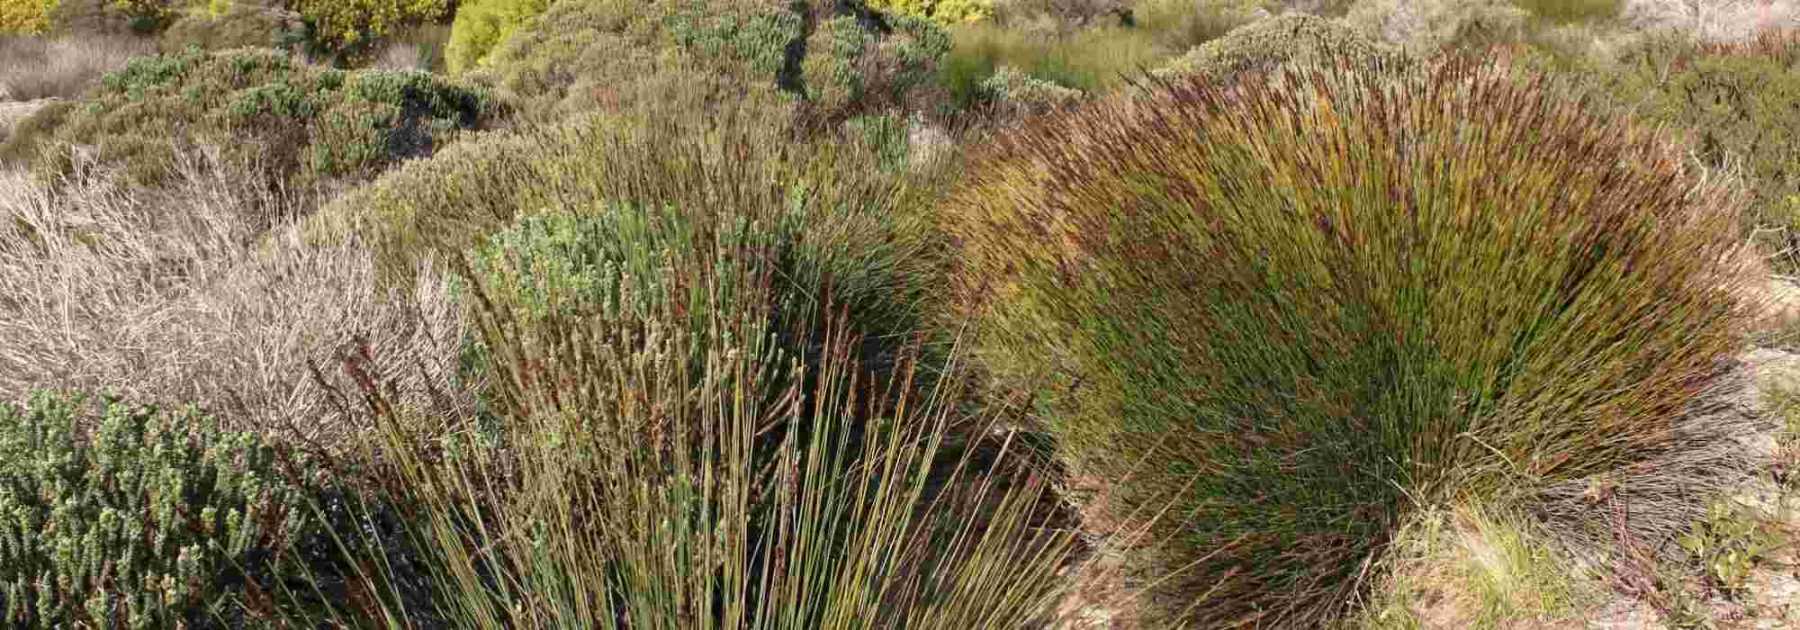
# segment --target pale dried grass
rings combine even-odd
[[[197,403],[238,427],[334,448],[365,427],[361,401],[341,400],[333,391],[357,391],[337,357],[367,348],[400,401],[431,409],[436,415],[469,413],[472,387],[457,378],[457,358],[462,336],[461,310],[446,295],[443,276],[424,269],[414,292],[377,292],[371,252],[356,241],[323,248],[302,245],[290,224],[318,204],[317,193],[265,187],[266,180],[228,169],[210,152],[183,151],[174,184],[162,191],[131,190],[104,173],[91,173],[51,189],[19,173],[0,174],[0,340],[0,399],[21,399],[37,388],[105,391],[160,403]]]
[[[131,57],[156,53],[156,42],[150,39],[125,36],[87,35],[57,39],[26,36],[0,36],[0,101],[29,101],[47,98],[68,98],[77,96],[94,84],[106,73],[122,67]]]

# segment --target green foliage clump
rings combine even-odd
[[[1254,22],[1236,29],[1218,39],[1201,45],[1156,71],[1157,76],[1170,77],[1195,76],[1217,81],[1245,71],[1267,70],[1283,64],[1311,64],[1330,59],[1346,59],[1361,63],[1399,63],[1406,59],[1402,53],[1370,38],[1338,21],[1302,14],[1283,16]]]
[[[1006,136],[978,164],[944,210],[951,233],[961,244],[960,300],[979,321],[980,355],[1000,381],[1035,392],[1062,459],[1080,476],[1121,481],[1107,489],[1106,513],[1133,529],[1160,513],[1138,567],[1153,577],[1178,570],[1152,592],[1156,610],[1189,614],[1186,625],[1318,626],[1356,599],[1359,578],[1412,510],[1456,501],[1522,503],[1556,483],[1584,483],[1690,443],[1669,427],[1744,340],[1748,273],[1730,190],[1692,173],[1675,150],[1649,130],[1571,107],[1562,92],[1501,67],[1452,62],[1439,67],[1342,73],[1299,67],[1232,84],[1190,79],[1143,98],[1118,98]]]
[[[1800,106],[1800,38],[1790,34],[1769,34],[1744,44],[1700,45],[1686,40],[1654,39],[1622,56],[1619,63],[1589,68],[1594,84],[1604,86],[1617,105],[1653,122],[1666,124],[1684,133],[1700,159],[1709,167],[1736,171],[1745,176],[1753,197],[1748,226],[1774,229],[1784,236],[1774,249],[1791,251],[1800,241],[1800,209],[1789,200],[1800,193],[1800,117],[1793,114]]]
[[[928,81],[949,40],[940,29],[924,19],[875,13],[857,2],[817,1],[792,3],[775,1],[723,2],[597,0],[554,4],[547,12],[523,26],[491,53],[490,62],[493,83],[519,96],[528,112],[551,118],[573,111],[620,108],[634,103],[733,102],[750,93],[781,94],[816,118],[833,122],[902,102]]]
[[[154,184],[167,175],[175,141],[213,143],[225,148],[228,158],[252,162],[278,175],[295,174],[305,179],[366,176],[402,159],[426,155],[464,130],[478,125],[492,109],[486,92],[449,83],[425,73],[368,70],[348,72],[308,65],[280,52],[240,50],[213,54],[191,49],[183,53],[133,59],[125,69],[104,77],[103,86],[76,105],[50,138],[36,165],[40,173],[53,177],[74,168],[71,147],[90,147],[99,163],[121,165],[135,183]]]
[[[1062,107],[1076,102],[1083,96],[1080,91],[1030,76],[1011,67],[1002,67],[980,85],[984,98],[999,108],[1013,114],[1040,113]]]
[[[15,627],[142,627],[209,626],[220,620],[253,617],[284,591],[305,586],[286,582],[302,574],[290,546],[315,532],[301,487],[289,480],[275,451],[252,434],[222,432],[212,420],[191,410],[175,413],[109,401],[101,411],[82,398],[40,393],[25,408],[0,404],[0,620]]]
[[[485,66],[493,50],[523,24],[546,11],[551,4],[550,0],[472,0],[463,3],[458,7],[446,56],[448,70],[454,74]]]

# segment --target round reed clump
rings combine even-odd
[[[956,288],[978,326],[980,356],[998,380],[1031,391],[1067,465],[1082,478],[1104,480],[1106,501],[1089,505],[1128,532],[1148,523],[1155,549],[1139,555],[1144,577],[1169,577],[1152,589],[1151,608],[1200,625],[1308,626],[1339,613],[1369,579],[1390,534],[1411,508],[1441,501],[1517,499],[1554,484],[1603,474],[1684,447],[1675,421],[1743,340],[1745,264],[1736,230],[1737,197],[1689,172],[1663,139],[1626,121],[1598,118],[1545,82],[1496,66],[1453,61],[1427,69],[1299,67],[1225,85],[1198,81],[1167,85],[1151,98],[1121,98],[1041,121],[988,147],[943,214],[963,253]]]

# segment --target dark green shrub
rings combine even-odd
[[[153,185],[167,175],[174,142],[201,142],[221,145],[230,159],[252,161],[280,176],[297,175],[302,180],[365,177],[396,161],[427,154],[456,137],[460,131],[477,126],[493,109],[484,91],[461,87],[419,72],[361,71],[348,72],[307,65],[275,50],[241,50],[212,54],[192,49],[183,53],[135,59],[125,69],[107,76],[102,87],[73,107],[51,137],[36,169],[51,178],[73,168],[69,147],[89,146],[100,163],[121,165],[134,182]]]
[[[1283,64],[1310,64],[1329,59],[1350,59],[1362,63],[1397,63],[1405,61],[1403,54],[1337,21],[1301,14],[1296,14],[1257,21],[1238,28],[1218,39],[1196,47],[1157,72],[1158,76],[1171,77],[1197,76],[1216,81],[1241,72],[1270,69]]]
[[[272,621],[273,605],[306,586],[300,561],[288,548],[318,532],[306,505],[307,497],[271,447],[251,434],[221,432],[211,419],[192,410],[176,413],[108,401],[102,410],[82,398],[41,393],[24,408],[0,404],[0,620],[15,627],[138,627],[211,626],[234,618]]]
[[[494,84],[519,96],[530,113],[550,118],[574,111],[617,108],[635,103],[656,104],[708,94],[695,85],[711,86],[723,101],[737,100],[743,92],[779,93],[796,102],[814,119],[834,122],[904,102],[933,75],[936,60],[948,46],[948,39],[938,27],[920,18],[879,14],[857,3],[821,0],[791,3],[774,0],[731,2],[597,0],[559,3],[521,27],[490,53],[489,64]]]
[[[1151,592],[1157,609],[1198,627],[1237,625],[1316,627],[1354,600],[1396,526],[1412,509],[1454,500],[1524,502],[1554,483],[1584,483],[1696,440],[1669,427],[1744,338],[1746,261],[1729,192],[1685,170],[1680,153],[1640,127],[1591,115],[1561,93],[1506,69],[1451,62],[1439,68],[1371,72],[1305,66],[1224,85],[1193,78],[1145,98],[1119,98],[1003,136],[947,205],[946,220],[961,245],[960,289],[979,325],[981,356],[1003,383],[1034,391],[1062,458],[1077,475],[1113,481],[1105,511],[1131,530],[1157,515],[1153,547],[1136,556],[1146,579],[1181,570]]]

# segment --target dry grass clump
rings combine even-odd
[[[87,36],[52,39],[33,36],[0,35],[0,101],[27,101],[48,98],[74,98],[95,86],[103,74],[122,68],[131,57],[156,53],[154,40],[129,36]]]
[[[238,428],[338,448],[360,428],[361,408],[330,396],[328,384],[343,388],[355,383],[334,369],[338,355],[365,343],[378,351],[407,401],[453,415],[469,409],[475,384],[462,379],[457,364],[462,340],[460,307],[445,298],[441,280],[427,272],[413,289],[399,295],[378,291],[373,257],[354,242],[329,248],[304,248],[284,226],[318,204],[306,191],[260,188],[255,179],[206,154],[181,151],[174,183],[160,192],[135,188],[118,178],[98,175],[53,188],[9,172],[0,192],[0,333],[9,341],[0,350],[0,399],[19,400],[35,389],[50,387],[115,392],[145,402],[200,405]],[[312,378],[308,363],[322,365],[324,384]],[[266,245],[250,255],[260,238]]]
[[[981,357],[1001,380],[1036,392],[1061,457],[1079,474],[1121,480],[1111,493],[1116,519],[1153,524],[1167,542],[1139,557],[1144,574],[1176,573],[1153,590],[1162,613],[1200,624],[1315,624],[1338,613],[1363,590],[1395,527],[1414,509],[1456,499],[1515,500],[1647,461],[1703,439],[1669,428],[1744,339],[1746,269],[1732,196],[1715,183],[1697,178],[1661,139],[1638,127],[1591,115],[1539,79],[1522,79],[1507,68],[1456,61],[1431,69],[1360,71],[1351,66],[1286,70],[1236,84],[1178,83],[1152,99],[1121,99],[1048,120],[997,142],[944,212],[963,255],[958,284],[980,325]]]

